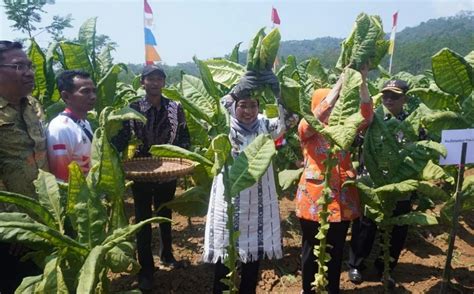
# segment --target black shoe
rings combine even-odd
[[[355,284],[359,284],[363,281],[361,272],[358,269],[354,268],[350,268],[348,272],[348,276],[350,281]]]
[[[388,288],[391,290],[395,288],[396,286],[396,282],[390,274],[389,273],[387,281],[388,283]],[[381,282],[384,283],[384,278],[382,273]]]
[[[138,285],[139,289],[145,293],[151,292],[151,291],[153,287],[153,274],[151,273],[139,273],[138,278]]]
[[[178,261],[173,257],[169,258],[162,258],[161,257],[160,264],[167,267],[171,267],[175,269],[184,268],[186,267],[186,263],[183,261]]]

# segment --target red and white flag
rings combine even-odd
[[[390,38],[390,46],[388,50],[389,55],[393,55],[394,50],[395,40],[396,31],[398,15],[398,11],[394,13],[392,17],[393,18],[391,35]]]
[[[279,26],[281,22],[277,11],[276,8],[272,7],[271,20],[273,24],[278,24]]]

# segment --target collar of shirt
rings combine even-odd
[[[87,119],[82,119],[78,116],[70,109],[69,108],[65,108],[64,112],[69,114],[71,119],[74,119],[72,120],[79,122],[84,121]]]
[[[146,112],[151,108],[154,106],[147,100],[146,96],[143,97],[143,98],[139,100],[139,105],[141,113],[142,112]],[[160,103],[161,107],[163,108],[167,103],[167,99],[163,96],[161,96]]]
[[[405,120],[408,116],[408,113],[405,111],[403,111],[398,114],[399,115],[394,116],[390,113],[385,113],[384,117],[384,121],[386,121],[394,117],[398,120],[401,121]]]
[[[1,96],[0,97],[0,109],[2,109],[9,105],[10,103],[7,99]],[[27,97],[23,97],[22,99],[21,97],[21,104],[25,103],[26,100],[29,104],[31,104],[28,98]]]

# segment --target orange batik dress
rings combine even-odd
[[[319,222],[318,212],[321,207],[316,203],[322,194],[324,186],[324,173],[325,169],[323,162],[327,157],[326,152],[330,145],[323,135],[316,131],[308,124],[306,120],[302,119],[298,127],[298,132],[304,158],[304,170],[299,183],[296,198],[296,215],[302,219]],[[356,172],[351,163],[351,154],[346,151],[341,151],[336,154],[339,164],[332,169],[330,184],[332,190],[331,195],[332,200],[328,206],[329,214],[329,222],[333,222],[350,221],[360,216],[361,212],[358,191],[354,186],[349,186],[343,187],[343,183],[347,180],[354,180],[356,176]],[[325,99],[315,109],[313,112],[318,119],[326,126],[332,109]],[[364,122],[360,128],[361,130],[367,127],[373,116],[373,109],[371,101],[370,103],[361,103],[360,111],[364,118]]]

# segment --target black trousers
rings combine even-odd
[[[10,243],[0,242],[0,294],[8,294],[13,293],[16,289],[21,283],[24,277],[31,276],[35,276],[41,274],[40,268],[30,260],[24,262],[20,261],[21,256],[15,256],[10,254],[9,252],[11,244]]]
[[[372,249],[377,229],[376,223],[367,217],[363,216],[353,222],[352,227],[352,235],[350,245],[350,252],[348,265],[352,268],[362,269],[363,265],[364,259],[368,257]],[[390,269],[393,270],[397,263],[407,237],[408,229],[407,224],[402,226],[394,226],[390,234],[391,235],[390,246],[390,255],[392,259],[390,263]],[[404,200],[402,201],[398,201],[395,209],[393,212],[393,216],[397,216],[411,212],[411,200]],[[375,261],[375,266],[379,273],[383,273],[383,252],[381,249],[379,256]]]
[[[162,183],[136,182],[132,185],[132,189],[134,200],[136,223],[152,217],[152,203],[156,211],[161,205],[173,199],[176,189],[176,180],[170,182]],[[152,232],[151,225],[147,223],[137,234],[137,244],[138,260],[141,266],[140,274],[152,274],[154,270],[154,264],[151,244],[152,238]],[[168,260],[173,257],[172,252],[171,222],[165,222],[159,224],[160,232],[160,250],[159,254],[161,259]],[[156,212],[157,216],[165,217],[171,219],[172,215],[172,211],[166,207]]]
[[[252,294],[256,293],[256,289],[258,280],[258,276],[260,261],[258,260],[253,262],[241,263],[241,279],[239,287],[239,293],[244,294]],[[228,268],[219,260],[215,265],[214,279],[213,292],[215,294],[220,294],[224,292],[222,291],[228,290],[228,286],[224,284],[219,280],[226,277],[229,272]]]
[[[331,260],[327,263],[328,269],[328,285],[327,289],[330,294],[337,294],[340,290],[340,278],[345,240],[349,226],[350,221],[343,221],[338,223],[331,223],[327,235],[327,244],[329,244],[327,251],[331,255]],[[317,222],[300,219],[300,222],[302,230],[302,258],[301,262],[302,266],[303,294],[316,293],[312,288],[311,283],[314,281],[314,277],[318,270],[318,266],[316,262],[316,257],[313,252],[315,245],[319,244],[319,241],[315,237],[319,229],[320,224]]]

